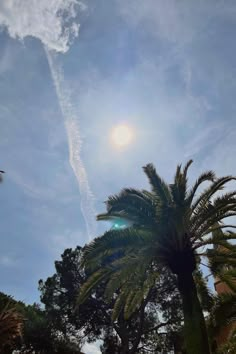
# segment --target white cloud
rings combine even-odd
[[[69,93],[65,88],[65,82],[63,72],[54,59],[53,51],[65,53],[69,48],[71,41],[78,36],[79,31],[78,14],[79,10],[85,11],[86,7],[84,3],[78,0],[30,0],[4,0],[0,5],[0,25],[7,28],[10,36],[14,38],[24,39],[25,37],[30,36],[37,38],[43,43],[46,52],[60,107],[65,121],[65,125],[68,135],[68,139],[70,162],[72,168],[78,181],[81,195],[81,210],[85,220],[87,229],[88,237],[90,238],[95,235],[96,226],[94,216],[96,213],[94,207],[93,195],[90,189],[85,168],[80,155],[82,143],[81,144],[80,132],[78,124],[78,118],[74,112]],[[23,186],[29,193],[34,194],[34,189]]]
[[[90,187],[87,174],[81,155],[82,140],[80,134],[80,130],[78,118],[71,100],[70,91],[67,89],[62,68],[57,63],[56,58],[51,51],[46,49],[46,52],[52,77],[55,87],[59,103],[64,120],[68,138],[69,154],[69,159],[72,170],[73,170],[79,186],[81,201],[81,211],[86,224],[87,234],[89,240],[96,235],[96,223],[95,218],[96,212],[94,204],[94,197]]]
[[[70,42],[76,37],[78,36],[79,31],[78,14],[78,10],[82,11],[86,9],[85,5],[81,1],[75,0],[2,0],[0,4],[0,25],[7,28],[10,36],[14,38],[18,38],[22,40],[29,35],[39,39],[45,46],[58,52],[65,52],[68,50]]]

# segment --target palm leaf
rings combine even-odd
[[[202,173],[197,180],[194,185],[190,190],[186,198],[187,204],[190,205],[191,205],[194,198],[198,189],[201,185],[202,183],[207,182],[212,182],[216,179],[215,174],[213,171],[208,171],[203,173]]]
[[[90,262],[94,261],[95,257],[101,258],[109,252],[125,249],[130,248],[132,249],[141,247],[142,246],[149,242],[153,239],[153,234],[145,230],[139,229],[132,227],[128,228],[119,230],[110,230],[105,233],[102,237],[95,238],[90,244],[85,247],[84,252],[84,259],[85,263],[89,266]]]
[[[184,167],[182,173],[181,166],[182,165],[178,165],[176,171],[175,177],[174,179],[174,183],[170,185],[170,187],[172,195],[174,202],[178,205],[184,205],[184,202],[186,198],[187,190],[187,173],[188,169],[192,163],[193,161],[191,160],[190,159]]]
[[[212,311],[211,315],[215,324],[218,328],[222,328],[226,325],[235,321],[236,319],[236,294],[232,292],[225,292],[227,293],[218,294],[215,299],[215,304],[212,310]]]
[[[231,181],[236,179],[232,176],[226,176],[224,177],[218,178],[217,180],[213,181],[209,187],[203,191],[199,197],[193,202],[192,206],[192,210],[195,210],[201,202],[201,207],[203,207],[205,203],[209,202],[212,196],[217,192],[223,189],[225,185],[226,184]]]
[[[153,192],[160,198],[163,204],[166,204],[171,203],[171,195],[170,190],[168,184],[165,183],[163,179],[161,179],[159,175],[158,175],[154,166],[152,165],[154,164],[147,164],[147,165],[143,167],[143,169],[148,178],[149,181]]]
[[[0,312],[0,348],[4,349],[2,348],[7,345],[8,345],[12,346],[16,338],[21,337],[23,329],[23,325],[24,321],[23,316],[17,311],[15,307],[9,308],[9,305],[5,305],[7,306]]]
[[[93,291],[97,286],[99,284],[103,281],[106,281],[112,273],[114,270],[111,268],[107,268],[109,267],[105,268],[102,268],[97,271],[90,276],[88,280],[84,283],[80,289],[77,300],[77,304],[78,306],[83,303],[89,297]]]

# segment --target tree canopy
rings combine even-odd
[[[133,314],[129,319],[125,319],[122,312],[115,321],[112,321],[111,315],[115,299],[118,293],[114,292],[112,301],[107,301],[105,293],[105,288],[106,284],[101,283],[83,304],[77,307],[77,298],[81,288],[87,280],[89,276],[84,270],[82,263],[82,259],[83,249],[79,246],[74,249],[66,249],[62,255],[61,260],[55,262],[56,273],[51,276],[44,283],[41,279],[39,286],[41,293],[41,300],[44,304],[46,313],[54,328],[67,336],[82,336],[81,340],[86,337],[86,340],[92,341],[99,338],[104,341],[102,348],[104,353],[109,353],[116,348],[117,353],[136,353],[139,347],[148,348],[153,348],[153,346],[165,346],[171,348],[174,344],[168,336],[167,332],[179,332],[181,325],[182,315],[179,292],[177,290],[175,278],[169,274],[161,276],[149,296]],[[165,330],[165,335],[158,336],[158,331],[161,329]],[[158,287],[163,290],[158,292]]]
[[[187,173],[192,161],[191,159],[183,168],[179,165],[176,170],[173,182],[168,184],[160,177],[152,164],[146,165],[143,169],[150,183],[151,191],[128,188],[123,189],[119,194],[109,197],[106,203],[106,213],[98,215],[98,220],[123,220],[127,222],[127,228],[120,228],[107,231],[104,235],[93,240],[85,249],[84,264],[93,273],[80,292],[79,303],[83,302],[100,282],[107,281],[106,292],[110,297],[119,288],[119,294],[114,305],[113,318],[117,317],[122,309],[126,319],[137,309],[153,287],[159,276],[167,270],[176,276],[183,305],[185,338],[188,354],[210,353],[207,331],[201,305],[198,298],[194,274],[202,257],[208,257],[212,265],[215,259],[234,264],[236,246],[226,241],[235,239],[236,235],[228,229],[236,226],[222,223],[227,219],[236,215],[236,191],[220,193],[227,183],[235,180],[234,176],[228,176],[217,178],[212,170],[201,174],[192,187],[188,187]],[[204,248],[211,245],[219,246],[218,250],[212,253],[204,252]],[[199,188],[204,182],[208,182],[208,186],[199,193]],[[217,229],[223,232],[216,233]]]

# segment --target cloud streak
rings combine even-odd
[[[68,138],[69,152],[69,157],[70,163],[78,182],[81,196],[81,209],[86,225],[89,240],[95,235],[96,230],[94,200],[88,181],[87,174],[82,160],[80,155],[82,143],[80,136],[80,132],[78,118],[73,108],[70,97],[70,92],[66,89],[66,85],[62,69],[56,61],[56,52],[64,53],[68,50],[71,43],[79,34],[78,12],[86,10],[86,6],[80,0],[40,0],[31,0],[30,5],[28,0],[3,0],[0,5],[0,25],[8,30],[9,35],[13,38],[17,38],[21,40],[28,36],[34,37],[40,40],[44,46],[56,92],[61,111],[64,119]]]
[[[80,155],[81,151],[82,142],[81,140],[78,119],[70,99],[70,93],[65,84],[63,71],[56,61],[55,54],[46,47],[45,50],[49,65],[56,91],[62,114],[64,118],[68,138],[69,152],[69,157],[70,163],[78,182],[81,196],[81,209],[86,225],[88,237],[90,239],[96,234],[96,226],[94,216],[96,213],[94,206],[94,198],[89,185],[86,171]]]

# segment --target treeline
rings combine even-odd
[[[0,328],[0,340],[3,345],[1,351],[3,353],[11,353],[13,349],[17,349],[19,353],[28,353],[32,352],[39,353],[80,353],[84,342],[93,342],[99,339],[103,341],[101,348],[102,353],[142,353],[151,352],[155,353],[180,349],[182,345],[181,329],[182,316],[180,297],[176,287],[176,280],[169,274],[163,274],[150,295],[140,308],[136,310],[127,321],[121,313],[116,321],[112,321],[112,311],[114,303],[106,301],[105,292],[105,284],[101,283],[82,305],[78,306],[77,299],[81,286],[85,284],[89,276],[86,272],[82,264],[83,249],[79,246],[74,249],[66,249],[62,255],[60,260],[55,262],[56,272],[45,281],[39,280],[39,287],[42,305],[27,305],[22,302],[18,302],[9,296],[0,292],[0,305],[1,312],[10,311],[18,316],[14,320],[14,325],[19,329],[15,332],[8,331],[8,339]]]
[[[99,339],[103,341],[101,352],[105,354],[140,353],[187,353],[184,345],[182,304],[175,277],[169,273],[161,274],[149,295],[138,309],[127,319],[123,318],[125,313],[121,312],[116,320],[112,321],[112,314],[115,300],[118,293],[114,295],[114,301],[110,302],[106,301],[106,283],[100,283],[96,289],[87,299],[84,303],[78,306],[77,300],[81,288],[89,278],[90,274],[87,274],[82,263],[83,255],[83,249],[79,246],[74,249],[66,249],[59,260],[55,261],[55,274],[45,280],[39,280],[39,288],[41,296],[41,304],[26,305],[0,292],[0,333],[1,353],[7,354],[16,349],[18,353],[71,354],[81,354],[81,348],[85,342],[93,342]],[[223,326],[234,317],[236,308],[236,298],[233,294],[219,297],[210,292],[205,279],[200,270],[194,274],[202,307],[208,314],[208,327],[211,334],[211,343],[214,351],[215,338]],[[231,349],[225,353],[234,353],[235,345],[233,340],[229,345]]]
[[[229,354],[236,352],[235,337],[234,331],[236,327],[236,249],[233,219],[236,215],[236,191],[221,192],[228,182],[234,183],[236,178],[232,176],[217,177],[213,171],[208,171],[201,174],[192,187],[188,186],[187,172],[192,162],[191,160],[184,166],[177,166],[173,182],[168,184],[158,174],[152,164],[145,165],[144,170],[150,184],[150,191],[125,188],[119,194],[109,197],[106,203],[106,211],[98,216],[98,220],[110,221],[114,226],[102,236],[96,238],[83,248],[66,249],[59,260],[55,262],[55,274],[44,281],[39,280],[42,308],[37,305],[27,306],[2,294],[0,339],[2,354],[16,349],[21,353],[80,353],[83,343],[102,340],[101,353],[128,354],[138,353],[212,354],[218,353]],[[216,295],[209,288],[206,280],[210,277],[216,281],[219,291]],[[207,274],[203,275],[201,267],[205,267]],[[207,186],[202,188],[203,182]]]

